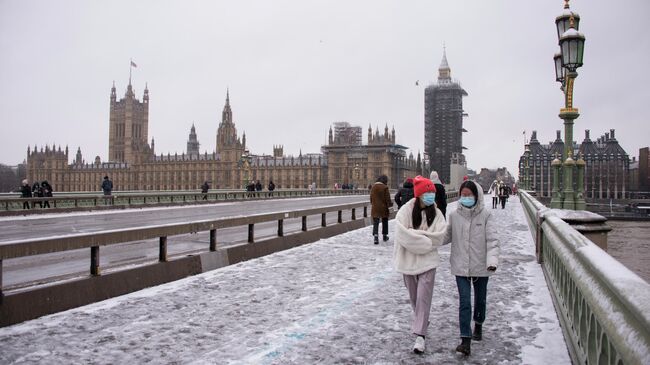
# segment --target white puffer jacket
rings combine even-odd
[[[442,245],[445,237],[446,229],[447,224],[440,210],[436,208],[436,215],[430,227],[427,227],[426,216],[422,211],[422,223],[418,230],[413,228],[411,215],[416,199],[411,199],[401,207],[396,216],[396,232],[394,250],[394,263],[396,271],[409,275],[417,275],[438,267],[439,265],[438,247]]]
[[[475,205],[471,208],[467,208],[458,203],[456,209],[448,213],[446,234],[444,244],[451,242],[451,253],[450,257],[451,273],[456,276],[483,277],[491,275],[495,273],[486,269],[491,266],[498,267],[499,263],[499,243],[497,237],[495,223],[490,210],[484,208],[483,193],[481,186],[476,183],[479,196]]]

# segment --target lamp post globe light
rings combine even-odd
[[[585,36],[578,31],[580,16],[569,9],[569,0],[565,0],[564,10],[562,14],[555,19],[560,51],[554,55],[554,61],[556,80],[561,83],[565,98],[565,107],[560,110],[559,117],[564,120],[565,134],[564,149],[562,158],[564,168],[563,174],[565,175],[563,179],[558,178],[553,180],[554,184],[553,189],[558,192],[559,199],[553,199],[551,208],[578,209],[584,209],[585,205],[583,194],[584,174],[578,174],[577,188],[578,194],[574,191],[573,184],[574,171],[576,167],[576,162],[573,158],[574,149],[573,140],[573,121],[579,117],[578,109],[573,107],[573,84],[578,75],[576,70],[583,65]],[[561,169],[557,166],[554,170],[556,174],[560,174]],[[562,188],[559,187],[560,180],[564,182]],[[578,166],[583,167],[584,160]]]

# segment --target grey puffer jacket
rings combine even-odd
[[[485,277],[495,273],[486,269],[491,266],[498,267],[499,263],[499,243],[497,237],[495,223],[490,210],[484,208],[484,201],[482,187],[477,184],[479,196],[475,205],[471,208],[467,208],[458,203],[456,209],[448,213],[448,222],[444,244],[451,242],[451,253],[450,257],[451,273],[456,276]]]

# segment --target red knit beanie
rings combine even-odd
[[[419,197],[423,194],[429,192],[435,193],[436,189],[434,184],[431,180],[418,175],[414,179],[414,196]]]

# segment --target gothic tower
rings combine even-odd
[[[115,84],[111,87],[110,104],[109,131],[109,161],[114,162],[125,162],[131,164],[140,162],[150,154],[150,148],[147,142],[148,136],[148,119],[149,97],[148,88],[145,86],[142,103],[136,98],[130,80],[125,95],[120,101],[117,101]]]
[[[431,170],[436,170],[444,184],[450,182],[451,168],[451,160],[453,156],[460,157],[465,149],[462,144],[463,122],[464,113],[463,109],[462,98],[468,95],[458,82],[451,80],[451,71],[446,56],[446,50],[444,50],[439,72],[437,84],[429,85],[425,90],[425,151],[429,157]]]
[[[216,150],[222,161],[229,161],[233,162],[239,160],[245,150],[245,138],[242,142],[237,135],[237,131],[233,121],[232,112],[229,99],[229,91],[227,91],[227,95],[225,105],[222,112],[222,120],[217,131]]]
[[[198,141],[196,132],[194,124],[192,124],[192,125],[187,144],[187,155],[191,158],[193,158],[198,157],[199,153],[200,144]]]

